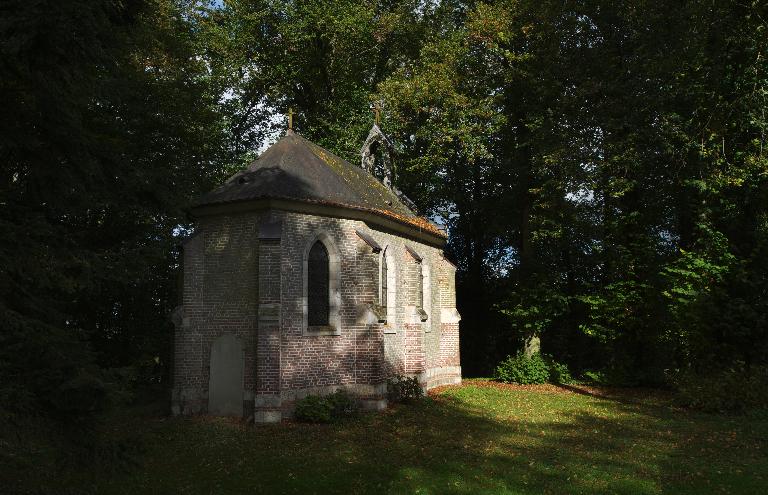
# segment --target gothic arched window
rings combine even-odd
[[[330,301],[329,264],[329,255],[327,249],[321,241],[316,241],[312,247],[308,255],[307,274],[307,314],[309,326],[329,326]]]

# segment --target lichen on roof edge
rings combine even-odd
[[[396,193],[367,171],[346,161],[324,148],[289,130],[284,136],[266,150],[245,169],[232,176],[222,185],[193,202],[193,209],[208,205],[242,202],[259,199],[279,199],[327,205],[366,211],[391,218],[399,222],[443,238],[447,237],[445,233],[429,220],[416,214],[402,202]]]

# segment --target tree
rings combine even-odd
[[[47,4],[16,2],[3,10],[0,90],[6,97],[0,118],[2,177],[0,299],[3,327],[0,357],[2,407],[29,412],[79,414],[97,409],[107,387],[104,369],[166,360],[170,331],[167,314],[175,304],[173,274],[176,255],[174,230],[189,224],[183,209],[190,196],[210,188],[219,178],[228,156],[223,145],[224,122],[217,108],[220,95],[211,83],[205,61],[198,57],[195,37],[185,5],[162,0],[151,2],[70,2]]]

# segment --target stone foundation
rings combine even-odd
[[[274,410],[279,409],[280,414],[283,419],[293,418],[296,402],[310,395],[323,396],[333,394],[339,390],[343,390],[360,401],[361,406],[363,410],[374,411],[384,410],[387,406],[386,393],[386,383],[382,383],[377,385],[359,384],[333,385],[313,387],[285,391],[280,394],[279,406],[275,407]],[[255,417],[255,422],[262,422],[259,417]]]
[[[446,366],[448,367],[434,368],[428,370],[420,376],[420,382],[425,390],[429,390],[436,387],[444,385],[454,385],[462,383],[461,366]]]

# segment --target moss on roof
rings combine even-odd
[[[444,233],[428,220],[417,215],[404,204],[395,193],[366,171],[348,162],[292,131],[288,132],[244,170],[234,175],[226,183],[201,197],[193,206],[200,206],[263,199],[285,199],[367,210],[443,237]]]

